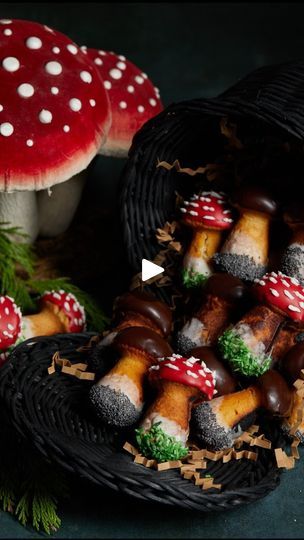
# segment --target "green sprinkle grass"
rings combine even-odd
[[[204,284],[207,279],[210,276],[204,275],[206,274],[201,274],[192,270],[187,269],[183,269],[182,272],[182,281],[185,287],[187,288],[191,288],[198,287]]]
[[[218,344],[223,357],[228,361],[235,372],[239,372],[246,376],[259,376],[266,372],[270,368],[271,358],[266,356],[262,359],[259,357],[254,355],[245,344],[244,341],[231,330],[227,330],[218,338]]]
[[[161,421],[153,425],[147,432],[142,428],[135,429],[137,444],[142,454],[149,459],[155,459],[158,463],[185,458],[188,453],[188,448],[185,447],[172,436],[167,435],[160,427]]]

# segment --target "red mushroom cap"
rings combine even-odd
[[[271,272],[266,274],[260,279],[256,279],[253,287],[253,291],[260,302],[269,304],[285,315],[295,321],[300,322],[304,322],[304,287],[302,287],[297,279],[288,276],[280,272]]]
[[[12,298],[8,296],[0,296],[0,349],[2,352],[6,350],[10,347],[14,345],[21,334],[22,326],[22,316],[20,308],[17,306]],[[1,354],[1,359],[2,363],[6,360]]]
[[[185,206],[180,208],[181,212],[184,214],[183,219],[188,225],[201,226],[205,226],[211,229],[227,229],[231,228],[234,220],[231,208],[224,193],[220,192],[219,193],[212,191],[210,192],[206,191],[199,194],[196,194],[191,197],[190,201],[184,201]]]
[[[212,399],[213,395],[218,392],[215,389],[215,379],[211,370],[207,368],[206,363],[197,358],[191,357],[187,358],[177,354],[172,354],[174,355],[159,359],[158,363],[151,366],[149,369],[152,379],[163,379],[198,388],[203,393],[210,399]]]
[[[68,332],[73,333],[81,332],[85,330],[85,326],[86,320],[84,308],[80,304],[77,299],[73,294],[65,292],[63,289],[58,291],[47,291],[41,296],[40,301],[41,306],[45,305],[45,303],[51,303],[59,307],[60,311],[62,311],[67,318],[69,322]]]
[[[145,122],[157,114],[163,109],[158,90],[149,79],[147,75],[141,71],[138,67],[128,60],[122,55],[116,55],[115,53],[101,50],[83,48],[87,53],[89,58],[95,63],[104,81],[104,85],[110,100],[112,116],[112,124],[106,142],[100,149],[100,153],[105,155],[126,156],[131,145],[132,139],[134,135]]]
[[[16,19],[12,20],[0,19],[0,191],[44,189],[67,180],[87,167],[104,141],[110,125],[110,107],[108,97],[97,67],[93,62],[89,62],[87,57],[76,44],[63,34],[39,23]]]

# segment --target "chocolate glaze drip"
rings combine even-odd
[[[161,357],[170,356],[173,351],[169,344],[158,334],[152,330],[144,327],[131,327],[125,329],[118,333],[113,342],[113,346],[119,350],[130,349],[141,351],[143,351],[149,356],[154,358]]]
[[[248,293],[248,289],[246,285],[242,281],[242,280],[230,274],[226,273],[214,273],[207,281],[205,288],[206,294],[210,294],[222,298],[228,302],[231,303],[239,301]]]
[[[304,369],[304,342],[300,342],[295,344],[288,352],[282,360],[280,364],[280,368],[283,374],[291,385],[299,378],[301,374],[301,370]]]
[[[202,347],[196,347],[191,350],[191,355],[204,361],[209,369],[213,372],[216,381],[216,385],[215,387],[218,393],[215,397],[235,392],[238,384],[237,380],[221,361],[219,359],[211,347],[204,346]]]
[[[270,369],[257,379],[256,383],[262,393],[263,407],[273,414],[280,416],[288,416],[292,407],[293,399],[293,395],[284,378],[277,371]]]
[[[159,301],[156,297],[144,291],[135,291],[131,292],[128,292],[117,298],[114,307],[114,314],[116,319],[119,320],[123,319],[127,313],[139,314],[148,319],[161,331],[163,336],[166,337],[170,334],[172,326],[172,313],[169,307],[163,302]]]
[[[255,186],[244,186],[239,189],[232,195],[231,200],[231,204],[238,208],[248,209],[268,214],[272,217],[276,215],[278,209],[278,205],[270,192],[264,188],[259,186]]]

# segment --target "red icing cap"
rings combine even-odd
[[[21,330],[22,316],[20,308],[17,306],[12,298],[8,296],[0,296],[0,351],[3,352],[16,343],[21,334]],[[0,356],[0,364],[3,363],[5,360],[3,353]]]
[[[207,396],[208,399],[212,399],[213,395],[218,392],[215,389],[215,378],[212,372],[202,360],[192,357],[187,358],[177,354],[173,354],[172,356],[158,359],[158,363],[153,365],[149,368],[152,378],[157,379],[163,379],[198,388],[203,393]]]
[[[211,229],[228,229],[232,227],[234,221],[231,206],[228,204],[226,195],[224,193],[211,191],[211,192],[206,191],[199,194],[194,194],[189,201],[184,201],[184,205],[180,209],[184,215],[182,219],[190,225],[204,225]]]
[[[74,333],[81,332],[85,330],[85,326],[86,320],[84,308],[80,304],[77,299],[73,294],[65,292],[66,291],[62,290],[57,291],[47,291],[41,296],[40,300],[41,306],[47,302],[51,303],[58,306],[60,310],[64,312],[64,315],[69,319],[69,325],[68,332]]]
[[[83,50],[96,65],[104,82],[104,86],[107,92],[110,101],[112,117],[112,122],[108,137],[105,143],[100,150],[101,154],[108,155],[127,156],[134,135],[141,127],[145,122],[160,112],[163,108],[158,89],[153,84],[146,74],[124,56],[103,50],[89,49],[82,47]]]
[[[303,322],[304,318],[304,288],[302,287],[297,279],[288,276],[280,272],[271,272],[266,274],[260,279],[256,279],[253,288],[255,294],[259,301],[273,306],[293,320],[299,322]]]
[[[110,106],[107,93],[97,67],[77,45],[62,33],[36,22],[14,19],[0,19],[0,73],[1,77],[0,94],[0,191],[44,189],[67,180],[87,167],[104,141],[110,126]]]

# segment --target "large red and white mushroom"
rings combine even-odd
[[[85,331],[86,318],[84,309],[73,294],[67,293],[63,290],[57,291],[46,291],[41,297],[39,302],[41,310],[38,314],[23,316],[20,309],[11,297],[7,296],[0,296],[0,365],[5,361],[10,350],[20,342],[35,336],[50,335],[58,333],[75,333]]]
[[[97,67],[75,43],[62,33],[36,22],[21,20],[0,19],[0,216],[0,220],[22,227],[33,241],[37,235],[54,236],[64,231],[70,223],[78,204],[84,182],[85,170],[104,142],[110,126],[110,109],[108,97]]]
[[[97,67],[104,82],[104,86],[107,92],[110,101],[112,117],[111,127],[108,135],[105,144],[101,146],[99,153],[104,155],[122,157],[127,156],[134,135],[141,127],[148,120],[160,112],[163,108],[158,89],[153,84],[146,73],[145,73],[122,55],[118,55],[113,52],[82,47],[83,50],[94,63]]]

